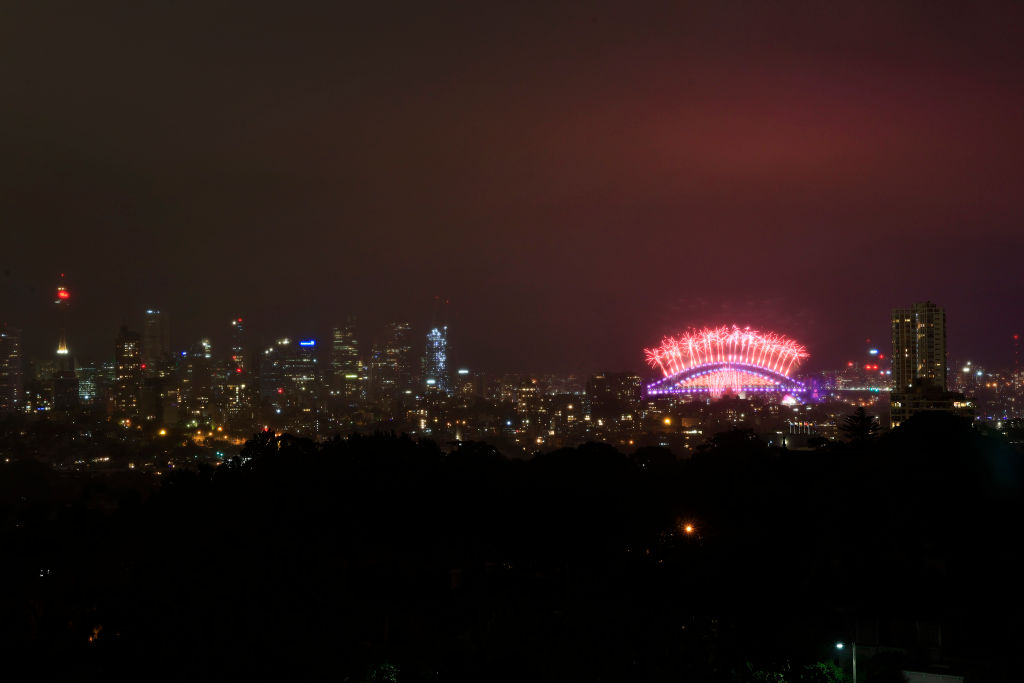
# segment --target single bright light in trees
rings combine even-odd
[[[666,425],[670,425],[671,423],[671,418],[667,417],[665,417],[663,421],[664,424]]]
[[[684,532],[688,534],[692,534],[694,531],[694,526],[691,524],[686,524],[684,527]]]
[[[842,642],[836,642],[835,647],[837,648],[836,649],[840,650],[844,649],[844,643]]]

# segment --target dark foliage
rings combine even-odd
[[[877,418],[866,413],[865,407],[857,407],[853,414],[845,417],[839,427],[846,439],[856,445],[862,445],[876,437],[880,428]]]
[[[857,618],[931,617],[948,622],[952,649],[989,661],[1005,681],[1020,673],[1011,659],[1021,615],[1020,564],[1014,543],[1022,520],[1020,454],[1004,441],[947,418],[924,416],[862,446],[795,452],[767,448],[748,432],[721,433],[690,461],[677,461],[655,448],[626,457],[603,443],[541,454],[529,461],[507,460],[485,443],[469,443],[446,455],[434,445],[387,433],[322,442],[260,433],[229,464],[169,474],[156,494],[145,497],[97,480],[67,504],[51,501],[60,478],[28,463],[0,471],[2,647],[12,680],[218,680],[252,679],[382,681],[455,680],[726,681],[759,680],[829,680],[833,640],[846,637]],[[862,671],[884,681],[894,670],[881,661]],[[700,533],[682,533],[683,523],[692,523]],[[919,655],[908,648],[901,663]]]

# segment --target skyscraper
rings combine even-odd
[[[387,363],[394,369],[396,384],[396,389],[400,394],[413,390],[415,385],[414,378],[412,348],[412,336],[410,323],[405,322],[394,322],[387,325],[386,337],[384,352]]]
[[[168,370],[167,366],[170,355],[170,349],[168,327],[166,314],[157,309],[147,309],[144,315],[142,341],[142,363],[144,367],[144,375],[148,377],[161,376]]]
[[[231,416],[239,416],[250,408],[250,377],[243,318],[239,317],[231,320],[231,355],[228,365],[223,391],[226,412]]]
[[[113,390],[114,408],[115,413],[122,416],[131,417],[137,416],[140,405],[142,381],[141,339],[137,333],[128,330],[123,324],[115,341],[114,353],[115,359],[115,369]]]
[[[355,336],[355,322],[353,318],[349,318],[344,326],[333,327],[332,334],[329,365],[331,389],[347,400],[352,401],[361,398],[363,378],[363,369],[359,356],[358,343]]]
[[[423,379],[427,389],[435,389],[445,393],[449,393],[450,385],[447,336],[449,331],[446,325],[432,327],[426,336],[426,347],[423,364]]]
[[[923,302],[904,308],[897,308],[892,311],[892,369],[893,387],[896,392],[906,391],[914,386],[925,386],[942,391],[946,391],[946,330],[944,310],[931,302]]]
[[[181,384],[181,404],[188,416],[192,418],[204,418],[208,416],[213,390],[213,373],[212,344],[208,338],[203,338],[194,344],[190,348],[183,356],[181,370],[182,375]]]
[[[231,356],[232,370],[235,374],[244,375],[247,369],[245,335],[243,318],[239,317],[231,321]]]
[[[15,331],[0,327],[0,413],[7,413],[20,411],[23,406],[23,374],[20,344],[20,337]]]
[[[947,391],[946,327],[944,310],[931,302],[924,302],[892,310],[892,365],[893,391],[890,397],[890,425],[896,427],[917,413],[935,412],[951,413],[966,417],[973,416],[974,405],[961,394]]]
[[[386,326],[383,340],[374,346],[371,355],[371,380],[375,399],[388,398],[395,398],[406,393],[412,393],[415,387],[412,366],[411,327],[408,322],[392,322]]]

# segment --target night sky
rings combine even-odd
[[[68,338],[80,362],[107,358],[122,320],[138,330],[145,307],[167,310],[177,349],[207,334],[223,350],[230,318],[244,315],[256,346],[278,335],[323,335],[334,322],[355,314],[366,342],[390,319],[410,319],[420,339],[436,295],[447,296],[457,364],[485,370],[580,371],[642,369],[642,348],[690,325],[746,323],[788,334],[809,346],[811,368],[839,364],[861,351],[868,336],[888,349],[888,310],[927,298],[947,308],[950,355],[998,366],[1012,363],[1011,333],[1024,332],[1022,258],[1024,203],[1024,10],[1012,6],[892,2],[510,3],[340,2],[54,2],[35,0],[0,6],[0,221],[0,321],[23,330],[27,355],[46,354],[57,344],[52,290],[64,270],[75,298]]]

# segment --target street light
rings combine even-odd
[[[855,640],[851,643],[852,675],[852,682],[857,683],[856,648],[856,643]],[[838,651],[842,651],[846,645],[841,641],[837,641],[835,646]]]

